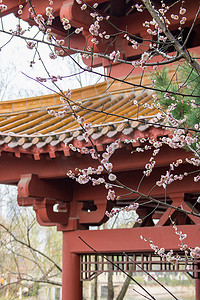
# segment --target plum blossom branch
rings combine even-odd
[[[186,51],[178,41],[172,34],[169,30],[165,23],[166,19],[163,18],[165,17],[160,15],[160,14],[153,6],[150,0],[142,0],[143,3],[148,10],[152,17],[158,25],[159,29],[164,33],[167,38],[173,45],[177,52],[184,58],[186,62],[192,66],[197,72],[199,75],[200,73],[200,67],[198,63],[191,57],[188,51]]]
[[[154,253],[161,257],[163,262],[164,261],[169,262],[173,264],[176,264],[180,262],[186,262],[188,271],[190,270],[190,266],[188,263],[200,258],[200,248],[198,247],[193,248],[189,247],[186,243],[185,245],[183,241],[187,236],[187,234],[185,234],[181,231],[179,231],[174,221],[172,219],[171,221],[172,225],[175,231],[175,234],[179,236],[179,240],[180,244],[178,245],[180,249],[181,252],[182,250],[184,254],[184,258],[183,258],[178,254],[174,254],[174,251],[171,249],[170,251],[166,252],[165,248],[160,248],[156,245],[154,243],[151,239],[147,239],[147,238],[141,235],[140,238],[146,242],[149,242],[149,244],[152,250],[154,250]]]

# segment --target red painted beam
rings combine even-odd
[[[41,178],[56,178],[65,177],[68,170],[77,168],[86,168],[90,166],[97,166],[97,162],[93,160],[87,155],[83,155],[78,157],[73,153],[70,157],[66,157],[62,154],[56,158],[50,159],[48,155],[42,154],[40,160],[34,160],[33,157],[27,155],[23,155],[19,158],[12,155],[12,153],[7,152],[2,152],[0,159],[0,168],[5,171],[0,173],[0,183],[16,183],[19,181],[22,174],[37,174]],[[121,148],[116,151],[111,160],[114,166],[114,172],[121,172],[123,171],[144,169],[145,164],[147,163],[151,156],[151,150],[144,153],[131,153],[131,151],[124,148]],[[184,159],[189,156],[189,153],[184,150],[180,149],[171,149],[167,147],[163,147],[160,152],[156,157],[156,166],[159,167],[168,166],[171,162],[175,161],[180,158]]]
[[[151,251],[148,242],[144,242],[144,240],[141,240],[140,235],[142,235],[149,239],[150,237],[153,241],[158,247],[163,247],[167,250],[174,249],[172,250],[176,251],[180,250],[178,245],[179,243],[178,237],[175,232],[172,226],[165,226],[160,228],[152,227],[135,228],[121,229],[99,230],[83,230],[68,232],[63,232],[63,238],[68,240],[68,242],[70,245],[70,252],[78,254],[85,253],[93,253],[93,251],[80,240],[79,236],[84,240],[92,247],[96,250],[102,253],[106,253],[129,252],[147,252]],[[177,228],[188,235],[184,242],[186,243],[191,247],[199,246],[200,240],[200,225],[182,225]]]

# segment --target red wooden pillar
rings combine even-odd
[[[70,240],[69,238],[70,232],[63,232],[63,261],[62,282],[62,300],[82,300],[82,285],[80,279],[80,260],[79,255],[75,254],[70,251]]]
[[[195,300],[200,300],[200,278],[196,278],[198,279],[195,279]]]
[[[195,300],[200,300],[200,275],[197,271],[195,275],[196,276],[195,283]],[[198,269],[199,269],[199,264],[195,265],[195,268]]]

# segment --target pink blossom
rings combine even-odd
[[[109,180],[111,181],[115,181],[117,179],[116,175],[115,175],[111,173],[110,173],[108,177]]]
[[[57,57],[57,55],[52,52],[49,54],[49,57],[52,59],[56,59]]]
[[[116,197],[115,192],[114,190],[109,189],[107,197],[107,200],[111,200],[114,201]]]
[[[109,57],[111,61],[112,60],[114,62],[118,61],[119,57],[120,59],[120,53],[118,49],[117,51],[113,51],[110,55]]]
[[[27,48],[29,49],[33,49],[35,46],[37,44],[31,41],[28,41],[27,44]]]
[[[77,179],[76,180],[77,182],[81,184],[85,184],[89,182],[89,180],[88,176],[84,175],[79,175]]]
[[[0,10],[3,11],[7,10],[7,6],[3,4],[0,4]]]

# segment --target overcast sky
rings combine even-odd
[[[22,73],[34,78],[39,77],[47,77],[46,73],[40,61],[36,57],[36,65],[35,63],[31,69],[30,62],[33,58],[35,50],[29,50],[26,45],[26,42],[18,37],[14,37],[6,46],[1,49],[0,54],[0,66],[1,70],[0,79],[1,90],[0,95],[1,100],[9,100],[29,97],[34,96],[38,96],[42,94],[48,94],[53,92],[39,84],[33,80],[29,79],[24,75]],[[60,57],[55,60],[49,58],[50,49],[45,45],[39,44],[38,48],[44,62],[51,76],[66,76],[73,72],[77,71],[69,59]],[[9,15],[3,18],[3,26],[6,31],[15,30],[19,20],[13,15]],[[80,87],[80,86],[76,78],[72,79],[68,78],[58,82],[60,86],[63,90],[66,90]],[[90,76],[92,75],[88,73],[81,77],[83,86],[96,83],[100,77]],[[0,45],[1,47],[12,37],[1,32],[0,34]],[[38,31],[36,27],[30,30],[30,37]],[[22,21],[22,28],[28,28],[28,24]],[[51,84],[50,87],[54,88]]]

